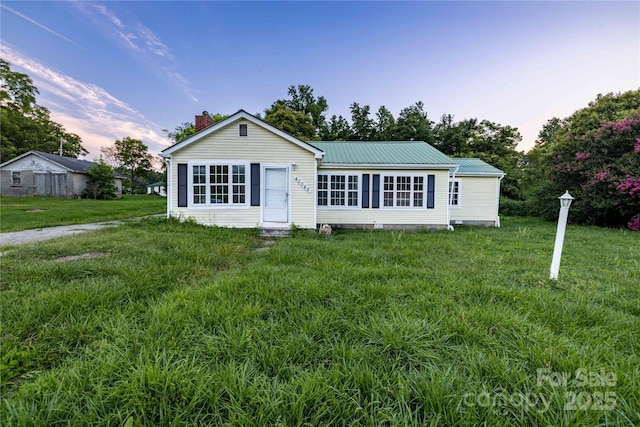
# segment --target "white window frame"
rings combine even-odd
[[[317,177],[316,206],[321,209],[359,209],[361,206],[362,182],[362,174],[353,172],[318,172]],[[332,189],[332,177],[344,177],[344,204],[332,204],[332,191],[342,191],[341,189]],[[327,205],[319,205],[319,195],[320,191],[326,191],[327,195]],[[327,189],[320,189],[320,176],[327,176]],[[357,181],[357,189],[353,190],[349,188],[351,183],[351,178],[355,177]],[[355,192],[356,204],[354,205],[349,205],[350,194],[352,197]]]
[[[192,161],[188,162],[188,177],[187,206],[191,208],[223,209],[236,208],[247,208],[250,206],[251,174],[250,162],[243,160],[208,160],[206,161]],[[228,187],[228,203],[211,203],[211,186],[221,184],[211,184],[210,169],[213,166],[228,166],[227,174],[228,178],[228,182],[224,184]],[[194,203],[194,181],[193,168],[196,166],[205,166],[205,180],[204,184],[198,184],[205,186],[205,203]],[[234,185],[244,185],[244,203],[233,203],[233,189]],[[244,166],[244,183],[238,184],[233,182],[233,166]]]
[[[396,173],[392,174],[381,174],[379,194],[380,196],[380,201],[379,205],[381,209],[396,210],[426,210],[428,191],[427,192],[428,179],[426,174],[406,173]],[[398,177],[411,177],[410,188],[410,206],[397,206],[397,195],[398,197],[397,180]],[[393,191],[393,206],[385,206],[384,190],[385,180],[387,177],[393,177],[393,182],[394,186]],[[422,192],[422,206],[414,206],[414,197],[417,192]],[[420,191],[415,190],[415,178],[422,178],[422,190]]]
[[[453,209],[460,209],[462,206],[461,202],[462,188],[460,179],[449,179],[449,185],[448,194],[449,206]],[[454,192],[457,196],[456,203],[453,203],[453,196]],[[452,192],[452,188],[457,187],[457,191]]]
[[[22,178],[21,171],[11,171],[11,186],[14,187],[21,187],[22,185]]]

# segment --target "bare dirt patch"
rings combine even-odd
[[[95,253],[85,253],[85,254],[69,256],[58,258],[52,261],[58,263],[76,260],[83,259],[92,259],[107,256],[107,253],[97,252],[93,252]]]
[[[47,210],[37,209],[39,208],[35,208],[25,211],[29,213],[45,212]]]

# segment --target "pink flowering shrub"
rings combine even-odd
[[[630,196],[640,198],[640,177],[633,177],[629,175],[626,175],[626,180],[621,184],[617,188],[624,194],[629,194]]]
[[[557,187],[556,191],[560,194],[566,189],[577,199],[576,207],[572,209],[573,219],[582,222],[603,225],[627,225],[632,229],[638,225],[637,215],[640,210],[640,160],[637,155],[640,151],[640,114],[634,113],[630,117],[616,122],[602,121],[598,129],[582,134],[572,134],[564,145],[558,147],[550,158],[552,166],[548,169],[549,177]]]
[[[640,214],[637,215],[636,215],[628,222],[627,226],[630,230],[638,232],[640,231]]]

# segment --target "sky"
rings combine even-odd
[[[81,137],[89,160],[97,158],[101,149],[126,136],[141,139],[154,155],[171,144],[165,132],[203,112],[231,114],[242,108],[250,113],[263,113],[276,99],[286,99],[289,85],[311,85],[316,96],[325,96],[329,105],[328,117],[335,114],[350,118],[349,106],[354,102],[372,107],[372,119],[383,104],[397,117],[401,110],[421,100],[429,118],[437,123],[442,114],[452,114],[456,121],[475,117],[518,128],[523,137],[518,149],[529,151],[543,125],[553,117],[566,117],[585,106],[599,94],[640,89],[640,2],[521,2],[517,1],[431,2],[259,2],[169,1],[87,2],[83,1],[27,2],[1,1],[0,6],[0,57],[11,63],[12,69],[30,75],[40,92],[36,102],[51,110],[51,118]]]

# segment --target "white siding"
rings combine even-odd
[[[380,226],[410,224],[408,225],[441,226],[448,225],[447,221],[448,187],[449,170],[365,170],[351,171],[321,168],[319,172],[342,174],[378,174],[382,176],[386,174],[393,175],[424,175],[424,199],[426,207],[427,191],[427,175],[435,175],[435,204],[433,209],[421,208],[390,208],[382,206],[382,177],[380,185],[380,192],[381,196],[379,208],[372,208],[371,201],[368,208],[355,208],[317,207],[318,223],[337,225],[344,224],[370,226],[376,224]],[[372,176],[369,183],[372,190]]]
[[[267,130],[250,122],[238,120],[172,154],[170,197],[172,217],[191,218],[202,224],[244,228],[261,227],[261,207],[246,206],[234,208],[230,207],[213,208],[201,207],[186,208],[177,206],[177,163],[187,163],[191,161],[235,160],[250,163],[259,163],[263,166],[271,164],[290,167],[289,182],[291,191],[289,199],[291,216],[291,223],[304,228],[314,228],[316,223],[315,214],[315,178],[316,162],[314,154]],[[238,130],[238,123],[246,123],[248,127],[248,137],[239,137]],[[250,170],[247,170],[247,201],[250,202]],[[296,176],[312,190],[308,192],[296,181]],[[261,205],[263,197],[261,193]]]
[[[460,193],[459,198],[460,204],[459,208],[452,207],[451,212],[451,221],[455,226],[456,222],[479,222],[494,223],[497,219],[497,212],[498,184],[499,178],[495,177],[479,177],[457,176],[456,179],[460,181]]]

